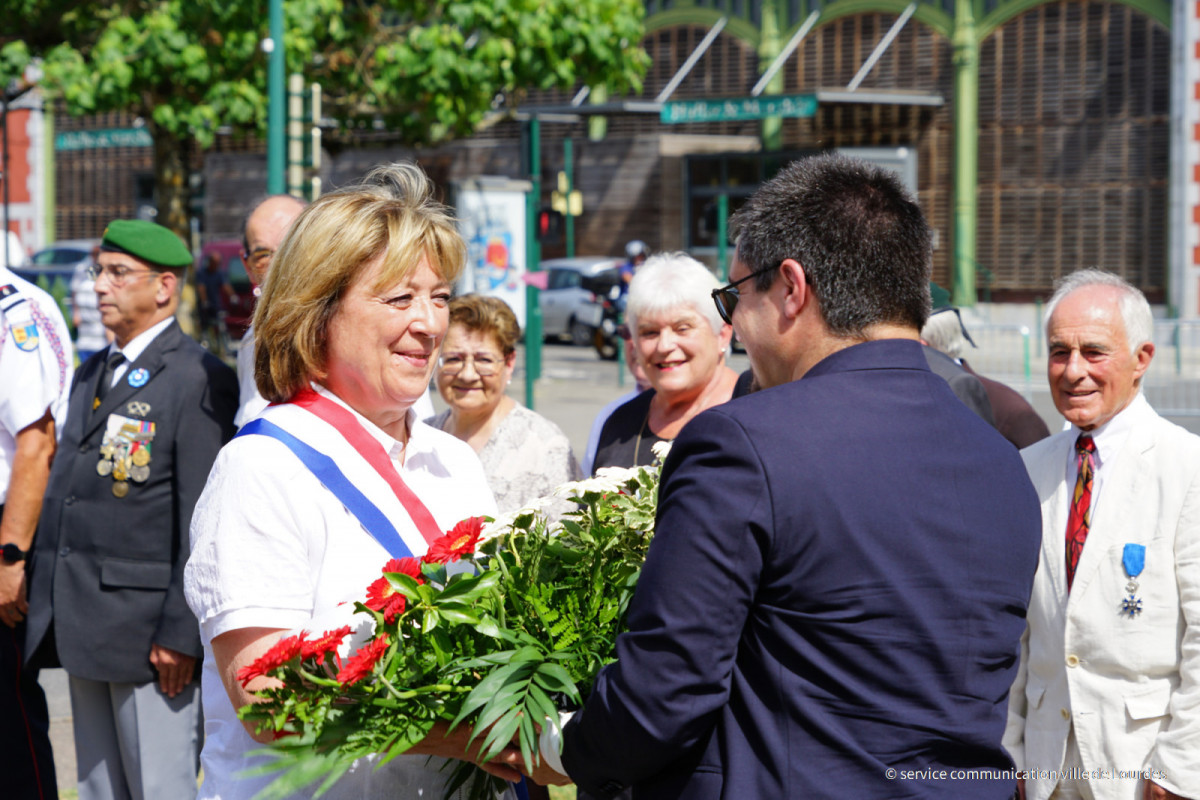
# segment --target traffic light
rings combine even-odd
[[[541,206],[537,221],[537,240],[544,245],[558,245],[562,243],[563,233],[563,214],[548,206]]]

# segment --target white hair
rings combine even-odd
[[[1144,344],[1153,342],[1153,316],[1149,303],[1141,291],[1118,275],[1095,268],[1087,268],[1069,274],[1059,282],[1053,295],[1047,303],[1043,317],[1043,328],[1048,337],[1050,320],[1059,302],[1072,292],[1086,287],[1097,286],[1112,287],[1120,291],[1118,307],[1132,355]]]
[[[718,280],[706,266],[684,252],[654,254],[638,269],[629,287],[626,315],[631,330],[636,331],[638,315],[674,310],[684,306],[690,307],[708,321],[715,333],[719,333],[724,325],[711,295],[711,291],[720,287]]]
[[[929,318],[921,330],[921,338],[935,349],[953,358],[959,358],[967,343],[963,330],[963,325],[958,315],[953,308],[945,308],[934,312]]]

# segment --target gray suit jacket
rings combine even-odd
[[[202,652],[197,623],[183,596],[183,570],[189,554],[189,531],[192,512],[220,447],[232,437],[239,392],[233,371],[190,339],[173,323],[155,338],[93,413],[92,406],[107,349],[87,361],[76,374],[66,421],[48,485],[32,556],[26,648],[27,659],[38,665],[60,664],[72,675],[92,680],[137,683],[153,680],[156,674],[148,659],[152,643],[199,658]],[[128,482],[127,496],[114,496],[114,476],[97,474],[100,450],[110,414],[155,424],[147,479]],[[145,385],[134,386],[145,375]]]
[[[925,344],[923,350],[927,364],[932,371],[947,382],[954,393],[965,405],[992,426],[997,427],[991,403],[987,392],[980,379],[966,370],[950,357]]]

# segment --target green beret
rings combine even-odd
[[[951,296],[949,291],[931,281],[930,287],[933,311],[950,305]]]
[[[180,268],[190,266],[193,260],[190,251],[180,238],[166,227],[145,220],[115,220],[108,225],[103,234],[101,249],[112,252],[123,252],[161,267],[170,268]]]

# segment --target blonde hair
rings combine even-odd
[[[255,380],[261,396],[274,403],[287,401],[325,371],[328,328],[350,286],[359,278],[366,264],[383,254],[383,264],[375,290],[397,283],[413,272],[424,256],[438,276],[450,284],[460,275],[467,250],[448,209],[433,198],[433,184],[416,164],[395,163],[373,169],[361,183],[326,194],[307,207],[294,221],[274,258],[254,314]]]
[[[451,299],[449,306],[449,321],[451,325],[459,324],[471,331],[491,336],[497,343],[503,355],[507,356],[515,351],[520,334],[520,326],[513,311],[504,301],[498,298],[476,294],[468,294]]]

